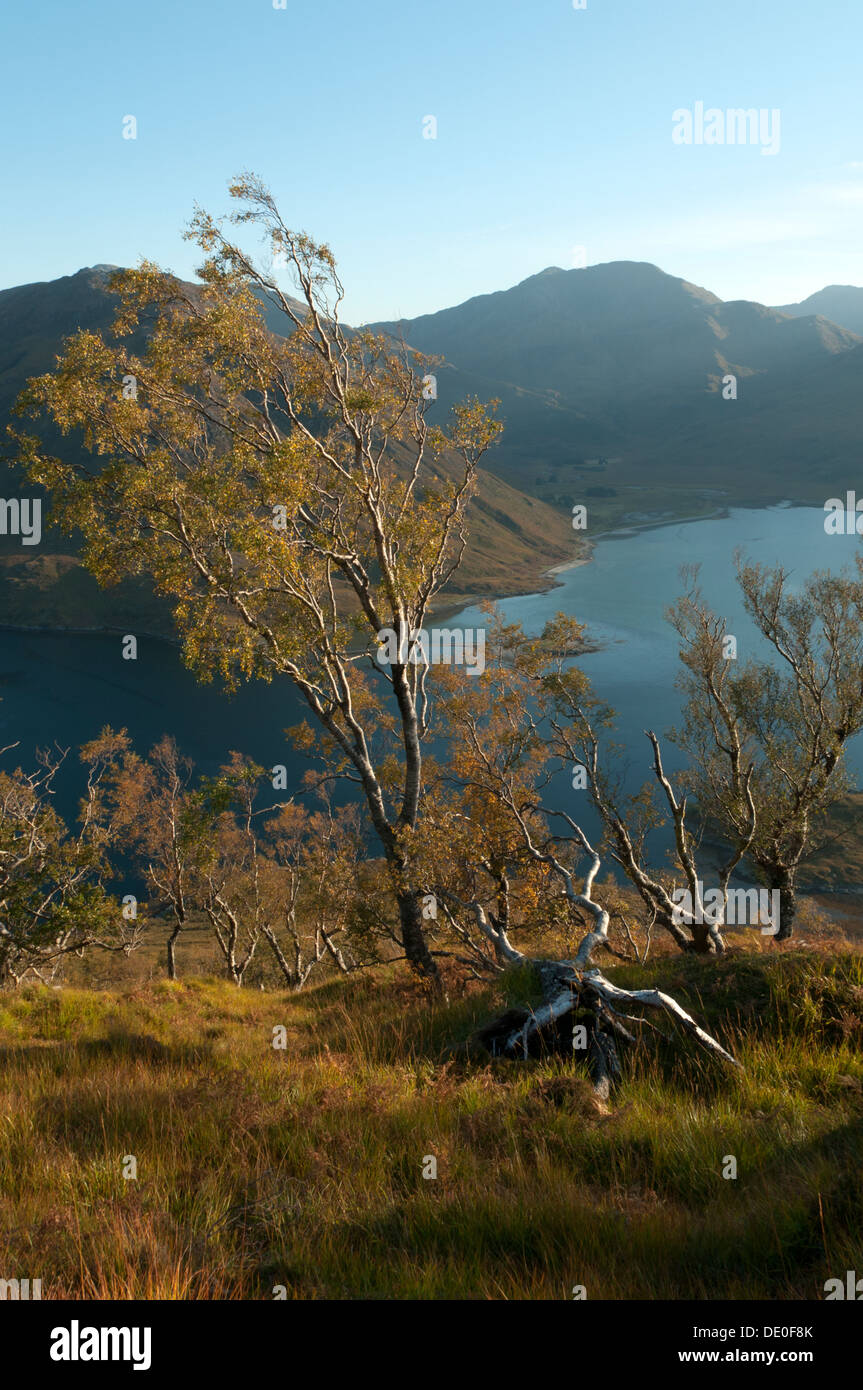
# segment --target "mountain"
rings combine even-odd
[[[850,488],[862,489],[859,461],[863,422],[863,323],[852,316],[863,290],[833,286],[799,305],[780,310],[748,301],[723,301],[713,293],[647,263],[626,261],[573,270],[550,267],[512,287],[416,319],[370,325],[437,359],[438,399],[429,412],[432,421],[465,395],[500,398],[504,439],[488,457],[472,512],[470,548],[450,596],[521,592],[541,586],[544,571],[574,556],[571,508],[580,501],[588,505],[590,535],[613,526],[708,514],[720,505],[763,504],[785,498],[818,505]],[[167,627],[164,609],[137,585],[103,593],[81,572],[70,544],[49,533],[35,557],[12,538],[0,536],[0,602],[7,621],[82,624],[87,620]],[[96,266],[59,280],[0,291],[0,425],[28,376],[49,369],[64,337],[79,328],[106,329],[114,311],[106,286],[110,267]],[[736,399],[726,399],[723,381],[736,378]]]
[[[855,334],[863,336],[863,287],[832,285],[820,290],[799,303],[782,306],[778,312],[796,317],[820,315],[829,319]]]
[[[623,394],[630,401],[678,391],[682,385],[705,390],[720,369],[735,368],[749,372],[782,370],[852,346],[855,335],[820,318],[799,322],[764,306],[742,301],[723,303],[715,295],[646,263],[616,262],[577,270],[548,269],[509,290],[474,298],[459,306],[405,322],[405,338],[419,350],[440,353],[463,369],[533,390],[559,393],[580,410],[615,410]]]
[[[102,331],[109,327],[114,313],[114,302],[106,292],[107,280],[115,267],[101,265],[83,269],[76,274],[48,282],[29,284],[0,291],[0,409],[6,422],[9,410],[26,379],[50,368],[64,338],[78,329]]]
[[[694,513],[715,507],[718,495],[732,502],[821,498],[836,465],[854,459],[863,422],[859,404],[863,396],[863,338],[820,315],[795,316],[749,301],[724,302],[710,292],[644,262],[614,262],[573,271],[551,267],[511,288],[411,320],[376,324],[377,329],[400,335],[415,349],[447,359],[439,373],[439,401],[444,406],[467,391],[500,398],[507,428],[493,465],[506,480],[566,509],[594,483],[608,496],[594,504],[602,520]],[[737,400],[724,400],[721,382],[730,373],[737,378]],[[796,437],[790,423],[803,413],[806,436]],[[807,439],[819,445],[814,460]]]
[[[173,627],[166,605],[141,583],[129,581],[105,591],[79,566],[75,544],[57,532],[45,529],[39,547],[24,547],[17,536],[0,535],[0,623],[62,627],[110,626],[169,633]],[[50,282],[35,283],[0,291],[0,498],[10,497],[22,484],[12,465],[5,430],[12,406],[29,376],[50,371],[65,339],[81,328],[104,333],[112,322],[116,305],[106,286],[114,267],[99,265]],[[543,587],[545,570],[575,558],[578,546],[569,519],[534,497],[530,497],[483,469],[471,507],[469,547],[449,591],[449,604],[465,597],[530,591]],[[51,450],[69,457],[76,444],[43,432]]]

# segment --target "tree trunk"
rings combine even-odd
[[[708,926],[705,924],[693,922],[691,927],[693,946],[694,951],[699,954],[709,954],[715,952],[715,948],[709,934]]]
[[[626,990],[613,985],[598,970],[580,971],[573,961],[535,960],[545,1001],[534,1009],[513,1009],[478,1030],[473,1039],[493,1055],[522,1059],[552,1052],[573,1056],[584,1055],[595,1092],[605,1101],[623,1074],[616,1039],[637,1042],[622,1020],[638,1024],[645,1021],[627,1011],[635,1004],[663,1011],[712,1054],[739,1070],[741,1065],[685,1011],[671,997],[654,988]],[[583,1019],[587,1035],[585,1052],[575,1046],[574,1026]]]
[[[428,948],[423,928],[422,905],[422,894],[416,890],[406,890],[397,894],[402,939],[406,957],[416,972],[430,983],[435,992],[441,992],[441,983],[438,968]]]
[[[787,940],[793,936],[793,924],[797,909],[796,889],[793,879],[786,877],[776,885],[779,889],[779,930],[774,939],[778,941]]]
[[[174,981],[177,979],[175,952],[175,944],[182,928],[180,923],[177,923],[169,936],[167,943],[167,971],[169,980]]]
[[[301,964],[295,976],[274,932],[269,928],[265,926],[262,930],[289,988],[298,988],[298,978],[301,972]]]

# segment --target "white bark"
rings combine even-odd
[[[630,1004],[637,1003],[664,1010],[674,1018],[706,1049],[742,1071],[742,1065],[690,1017],[674,999],[657,989],[623,990],[606,980],[598,969],[585,973],[584,979],[607,1001],[614,1004]]]
[[[574,832],[585,850],[592,856],[582,893],[576,891],[570,872],[551,855],[543,854],[532,845],[525,825],[525,837],[533,855],[552,865],[562,878],[567,897],[594,917],[596,925],[583,936],[573,960],[536,962],[545,972],[546,1002],[534,1011],[505,1038],[503,1050],[510,1055],[528,1057],[530,1040],[544,1029],[583,1004],[589,1007],[598,1000],[616,1013],[621,1005],[637,1005],[663,1010],[712,1055],[742,1071],[741,1064],[694,1020],[673,998],[656,988],[627,990],[610,983],[597,968],[588,969],[593,951],[607,942],[609,913],[592,899],[592,888],[600,866],[600,858],[577,825],[570,821]],[[476,902],[469,904],[483,933],[494,945],[496,950],[510,963],[527,963],[529,959],[492,928],[481,905]],[[611,1078],[607,1054],[596,1031],[593,1055],[597,1070],[595,1088],[604,1098],[608,1094]],[[602,1021],[615,1032],[626,1033],[607,1013]],[[633,1021],[642,1021],[637,1016],[625,1015]],[[606,1033],[602,1042],[612,1043]]]
[[[506,1051],[513,1053],[521,1052],[524,1057],[529,1056],[529,1042],[531,1037],[557,1018],[564,1016],[572,1010],[574,1002],[573,990],[564,989],[554,999],[531,1014],[523,1026],[512,1034],[505,1044]]]

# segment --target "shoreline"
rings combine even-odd
[[[542,572],[541,578],[552,578],[591,562],[593,557],[593,548],[599,540],[625,540],[644,531],[657,530],[676,525],[692,524],[702,521],[728,519],[732,510],[763,510],[779,508],[786,510],[811,507],[815,504],[802,502],[798,503],[784,498],[775,502],[758,504],[730,501],[724,503],[714,511],[681,517],[664,518],[618,526],[584,539],[588,549],[588,554],[553,566]],[[501,595],[501,599],[539,595],[561,585],[551,584],[543,587],[518,594]],[[466,608],[477,601],[471,600],[462,606]]]
[[[492,595],[465,595],[458,605],[446,604],[441,606],[440,617],[448,618],[468,608],[477,606],[483,601],[500,602],[508,600],[542,595],[562,586],[556,577],[592,562],[594,548],[597,542],[604,539],[616,539],[625,540],[641,532],[681,524],[692,524],[700,521],[726,519],[733,508],[744,504],[726,503],[713,512],[682,517],[666,518],[637,523],[604,531],[583,540],[587,552],[570,560],[561,562],[541,572],[540,580],[550,579],[550,583],[515,593]],[[754,506],[753,510],[762,509]]]

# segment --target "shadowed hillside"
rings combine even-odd
[[[683,516],[710,510],[718,494],[729,503],[776,501],[780,498],[822,502],[834,486],[836,466],[855,458],[863,416],[863,347],[855,333],[810,311],[802,318],[747,301],[723,302],[710,292],[644,263],[615,262],[574,271],[551,267],[508,290],[471,299],[455,307],[386,327],[423,352],[443,355],[451,366],[441,373],[443,403],[470,390],[501,395],[507,428],[492,465],[509,481],[561,506],[583,499],[587,487],[602,486],[606,500],[594,504],[603,525],[652,506]],[[738,399],[725,401],[720,388],[727,373],[737,377]]]
[[[812,315],[820,315],[829,319],[851,332],[863,337],[863,289],[855,286],[831,285],[811,295],[806,299],[798,303],[781,306],[779,312],[797,317]]]

